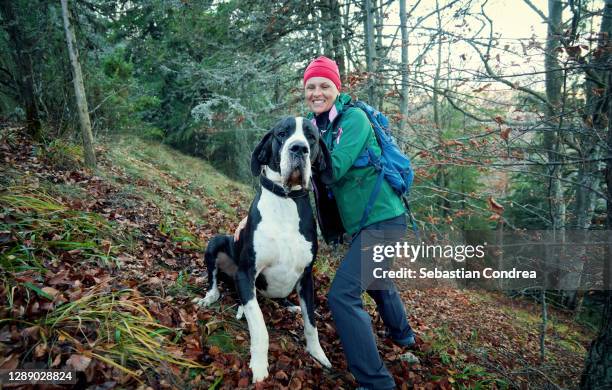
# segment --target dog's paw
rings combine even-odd
[[[268,364],[267,359],[263,358],[262,359],[252,358],[249,365],[253,373],[253,384],[261,381],[268,377]]]
[[[220,295],[219,291],[217,289],[213,289],[208,292],[204,298],[199,299],[197,298],[192,301],[193,302],[202,307],[207,307],[211,305],[219,299]]]
[[[244,309],[242,305],[239,305],[237,311],[236,317],[234,317],[238,320],[241,320],[243,318],[244,314]]]
[[[321,364],[325,367],[327,368],[331,368],[331,363],[324,352],[320,345],[315,346],[317,347],[307,348],[307,352]]]
[[[301,313],[301,307],[296,305],[292,305],[294,306],[287,306],[286,308],[289,312],[294,313]]]

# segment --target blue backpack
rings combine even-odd
[[[379,172],[378,179],[367,204],[360,222],[360,230],[363,228],[366,221],[381,188],[383,178],[387,181],[392,188],[403,200],[409,217],[410,217],[414,231],[417,232],[416,224],[409,207],[407,200],[414,178],[414,172],[411,166],[410,160],[399,148],[390,132],[389,121],[387,117],[379,111],[362,101],[355,101],[350,105],[360,109],[365,112],[372,126],[378,143],[381,149],[381,155],[377,156],[371,148],[366,148],[353,164],[353,166],[359,168],[371,165]]]

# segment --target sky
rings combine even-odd
[[[509,50],[499,51],[492,50],[492,64],[500,74],[506,75],[543,72],[543,49],[546,41],[547,27],[541,17],[522,0],[487,0],[484,9],[486,15],[492,20],[494,36],[498,38],[498,48]],[[481,59],[470,45],[464,42],[458,41],[446,45],[443,49],[443,62],[449,61],[450,66],[445,66],[442,72],[442,78],[463,79],[468,80],[472,88],[492,82],[489,78],[485,77]],[[453,18],[453,12],[459,7],[455,5],[451,11],[447,10],[443,15],[444,29],[459,37],[466,37],[474,35],[481,24],[476,16],[465,17],[465,24],[461,18]],[[409,55],[411,62],[415,59],[431,39],[437,26],[436,16],[431,16],[410,35]],[[408,24],[413,26],[418,18],[435,10],[436,0],[422,0]],[[436,50],[429,49],[425,66],[421,64],[420,69],[426,77],[433,77],[437,63]],[[389,9],[387,21],[391,26],[386,29],[387,34],[394,34],[397,29],[393,25],[399,25],[399,5],[396,0]],[[512,79],[538,88],[542,88],[543,76],[523,76]],[[546,15],[548,14],[548,0],[531,0],[531,3]],[[482,43],[488,42],[489,30],[488,25],[477,35],[477,40]],[[471,14],[477,14],[485,0],[472,0]],[[487,89],[505,91],[510,87],[495,84]],[[399,48],[394,51],[393,57],[399,60],[400,52]],[[416,0],[407,0],[407,8],[411,8]],[[439,0],[441,8],[451,0]],[[499,53],[499,61],[494,60]],[[564,20],[569,15],[564,14]]]
[[[485,8],[486,12],[490,16],[494,23],[495,31],[501,33],[502,37],[513,38],[529,38],[535,33],[537,37],[546,37],[546,26],[543,22],[540,16],[529,7],[521,0],[490,0]],[[531,2],[546,15],[548,12],[547,0],[532,0]]]
[[[495,34],[499,34],[501,47],[507,44],[518,45],[520,40],[526,43],[535,36],[536,40],[544,45],[547,30],[546,25],[538,14],[534,11],[522,0],[488,0],[484,8],[486,14],[493,22],[493,30]],[[458,35],[465,34],[469,35],[480,26],[475,18],[466,18],[466,26],[459,27],[461,20],[449,18],[451,14],[447,11],[443,21],[446,29]],[[435,0],[423,0],[409,23],[413,24],[415,19],[428,14],[435,9]],[[412,42],[418,41],[421,46],[429,39],[432,34],[430,30],[419,28],[413,33]],[[399,6],[397,1],[388,11],[390,25],[399,24]],[[547,0],[532,0],[530,1],[546,15],[548,11]],[[469,55],[470,49],[468,45],[453,46],[453,52]],[[427,28],[435,28],[437,22],[435,16],[431,16],[421,26]],[[485,0],[472,0],[472,12],[477,13]],[[483,41],[488,38],[489,31],[487,27],[479,35]],[[440,0],[441,8],[451,0]],[[409,10],[414,1],[408,0],[407,5]],[[413,55],[417,55],[419,50],[413,50]],[[396,31],[392,26],[388,31]],[[463,4],[468,3],[464,0]]]

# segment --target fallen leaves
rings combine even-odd
[[[155,323],[166,328],[155,335],[156,340],[176,339],[176,343],[159,348],[177,358],[192,359],[202,364],[191,378],[174,363],[157,376],[171,375],[185,387],[202,388],[216,384],[222,388],[249,388],[250,384],[248,325],[234,320],[236,299],[230,292],[231,287],[225,283],[223,297],[215,308],[204,310],[194,307],[188,299],[194,288],[202,289],[205,278],[201,245],[219,231],[232,231],[239,218],[230,219],[216,205],[216,200],[185,182],[168,175],[164,177],[171,189],[196,191],[207,214],[207,222],[199,225],[187,219],[180,227],[156,205],[146,201],[139,194],[121,195],[122,183],[152,189],[162,198],[182,208],[187,201],[173,199],[173,192],[159,187],[152,180],[132,179],[102,156],[101,168],[116,178],[117,185],[84,171],[57,171],[30,157],[31,144],[21,143],[12,148],[2,145],[11,164],[40,178],[82,189],[86,195],[85,199],[59,198],[60,209],[94,214],[113,227],[112,235],[91,239],[99,248],[98,261],[84,261],[88,250],[68,247],[65,232],[54,230],[43,238],[53,243],[48,252],[40,253],[45,270],[23,270],[12,274],[12,308],[0,307],[2,316],[23,320],[24,324],[2,324],[0,328],[0,346],[5,357],[0,358],[0,369],[11,369],[23,364],[46,364],[54,368],[70,367],[86,373],[87,384],[97,388],[134,387],[133,379],[90,353],[92,348],[103,345],[110,349],[125,341],[127,332],[112,331],[107,339],[95,340],[97,322],[61,327],[62,333],[55,338],[42,326],[30,325],[56,310],[61,302],[75,302],[88,296],[93,290],[110,293],[129,288],[135,290],[132,298],[146,309]],[[494,347],[522,354],[528,363],[533,358],[536,338],[520,333],[495,305],[475,304],[465,292],[441,291],[402,292],[420,343],[415,350],[409,353],[394,345],[383,337],[384,324],[373,308],[369,308],[381,353],[385,358],[387,366],[401,388],[449,388],[453,385],[470,386],[470,380],[460,378],[461,372],[453,365],[461,361],[477,364],[484,360],[469,348],[476,342],[470,341],[472,329],[479,329],[478,341],[485,345],[485,357],[503,367],[513,367],[511,359],[487,355]],[[262,300],[261,305],[270,333],[270,377],[255,388],[353,388],[357,385],[348,372],[345,358],[326,303],[325,293],[330,283],[329,277],[316,273],[317,320],[320,340],[334,367],[332,371],[326,370],[306,352],[301,315],[290,313],[270,300]],[[453,324],[448,328],[461,347],[446,349],[450,363],[443,363],[436,349],[437,331],[444,324]],[[168,379],[142,375],[151,388],[173,387]],[[492,197],[487,201],[493,218],[500,219],[505,207]],[[0,210],[0,223],[17,224],[16,212]],[[16,241],[14,234],[1,231],[0,242],[4,245]],[[488,146],[486,138],[469,140],[469,146],[484,148]],[[245,210],[245,199],[226,200],[232,207]],[[137,232],[129,236],[131,248],[116,238],[125,232]],[[21,242],[29,248],[36,247],[39,238],[27,238]],[[451,139],[444,146],[459,149],[466,145]],[[435,152],[423,150],[418,156],[429,160]],[[428,215],[429,223],[451,222]],[[113,258],[117,267],[104,263],[101,257]],[[322,255],[332,258],[328,247],[322,246]],[[507,140],[511,131],[500,130],[502,139]],[[470,215],[460,210],[452,218]],[[121,296],[121,302],[126,305],[133,301]],[[494,120],[500,125],[505,122],[500,116]],[[223,332],[227,338],[215,337]],[[582,365],[578,358],[573,366]]]
[[[67,368],[76,370],[77,371],[85,371],[86,369],[90,364],[92,360],[90,357],[82,355],[77,354],[73,354],[67,359],[66,364]]]

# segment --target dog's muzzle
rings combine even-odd
[[[290,169],[290,174],[288,178],[288,185],[301,185],[303,182],[303,177],[306,163],[309,163],[308,154],[309,156],[309,150],[308,145],[301,142],[296,142],[288,148],[289,153]]]

